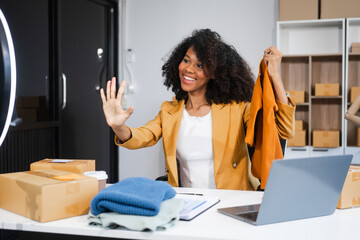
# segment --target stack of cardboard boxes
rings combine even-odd
[[[313,139],[312,143],[313,147],[326,148],[332,148],[339,147],[340,145],[340,131],[335,129],[336,130],[313,130]],[[319,84],[315,84],[315,96],[323,97],[332,96],[339,96],[340,90],[339,84],[337,83],[317,83]]]
[[[63,160],[46,159],[31,164],[31,171],[0,174],[0,207],[40,222],[44,222],[81,215],[88,214],[91,200],[98,192],[98,181],[95,177],[83,176],[83,172],[95,170],[95,160]]]
[[[304,0],[300,1],[296,0],[279,0],[279,21],[299,20],[320,19],[347,18],[360,17],[360,1],[354,0]]]
[[[295,120],[295,134],[293,138],[288,140],[287,146],[288,145],[290,147],[302,147],[306,145],[306,131],[303,126],[304,124],[302,120]]]

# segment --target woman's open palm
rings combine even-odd
[[[122,82],[119,89],[116,95],[116,84],[115,77],[113,77],[112,80],[107,82],[106,97],[103,89],[100,90],[101,97],[103,104],[103,109],[105,116],[107,122],[110,127],[115,128],[121,127],[130,116],[133,112],[133,108],[132,106],[125,111],[122,107],[122,97],[126,83],[125,81]]]

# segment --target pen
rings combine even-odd
[[[190,195],[203,196],[203,194],[199,193],[178,193],[176,194]]]

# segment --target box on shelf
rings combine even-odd
[[[357,166],[351,165],[348,172],[345,182],[343,186],[339,201],[337,207],[338,209],[342,209],[347,208],[356,207],[360,206],[360,166]]]
[[[304,103],[305,101],[305,91],[287,91],[287,92],[296,104],[297,103]]]
[[[328,83],[324,84],[322,83],[318,83],[316,84],[315,85],[315,96],[339,96],[339,84],[337,83]]]
[[[48,121],[49,119],[49,112],[47,108],[19,108],[15,111],[17,111],[17,116],[23,120],[25,122],[33,122]]]
[[[353,103],[358,95],[360,94],[360,86],[355,86],[357,87],[351,87],[350,96],[350,102]]]
[[[321,19],[338,18],[347,18],[360,17],[360,1],[356,0],[321,0],[321,4],[320,17]]]
[[[360,53],[360,42],[354,42],[353,44],[352,42],[351,52],[354,53]]]
[[[300,1],[294,0],[279,0],[279,21],[297,20],[318,19],[319,17],[318,11],[319,7],[319,0],[304,0]]]
[[[302,130],[303,130],[303,120],[295,120],[295,131]]]
[[[287,146],[292,147],[302,147],[306,145],[306,131],[304,130],[296,130],[295,133],[294,137],[290,139],[288,139],[287,144]]]
[[[31,171],[44,169],[55,169],[69,172],[78,173],[83,173],[89,171],[95,171],[95,160],[86,160],[64,159],[44,159],[39,161],[35,162],[30,165],[30,169]]]
[[[96,178],[85,176],[78,174],[51,169],[45,169],[41,170],[0,174],[0,207],[40,222],[46,222],[70,217],[88,214],[91,200],[98,193],[98,182]]]
[[[313,147],[324,147],[328,148],[335,147],[339,147],[340,132],[337,130],[328,131],[318,130],[314,130],[313,133]]]

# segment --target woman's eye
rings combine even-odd
[[[201,64],[197,64],[198,69],[199,68],[203,68],[203,65]]]
[[[188,64],[189,60],[184,58],[183,60],[186,64],[187,62]]]

